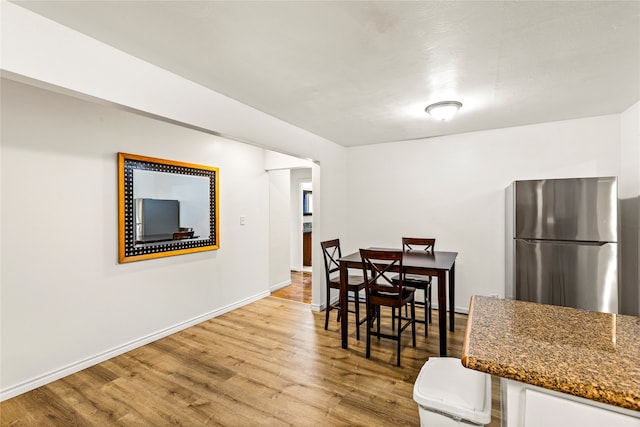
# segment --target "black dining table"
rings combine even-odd
[[[403,269],[405,273],[410,274],[430,275],[438,278],[438,310],[440,357],[447,356],[446,312],[447,308],[447,275],[448,277],[449,321],[449,331],[454,332],[454,301],[455,279],[455,262],[458,252],[435,251],[431,253],[415,251],[404,251],[403,260]],[[359,251],[342,257],[338,261],[340,265],[340,302],[341,330],[342,348],[348,349],[348,305],[341,302],[347,301],[347,286],[348,268],[362,269],[362,261]],[[384,249],[382,248],[368,248],[372,249]]]

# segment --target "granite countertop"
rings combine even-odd
[[[633,410],[640,411],[640,317],[585,311],[571,308],[480,296],[472,296],[462,355],[462,363],[465,367],[513,380]]]

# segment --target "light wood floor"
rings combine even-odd
[[[372,359],[365,359],[364,327],[361,341],[356,340],[352,321],[348,350],[341,349],[339,325],[333,312],[328,332],[324,330],[324,312],[311,312],[308,305],[275,297],[268,297],[16,397],[0,403],[1,426],[146,426],[177,425],[191,426],[210,425],[237,426],[259,425],[326,426],[358,426],[419,425],[418,407],[412,398],[413,385],[421,367],[429,356],[438,354],[437,313],[429,329],[429,338],[424,338],[422,325],[417,326],[418,345],[415,349],[410,346],[410,333],[405,334],[401,368],[395,367],[395,341],[372,339]],[[447,334],[449,355],[460,357],[467,315],[456,315],[456,332]],[[492,426],[499,426],[499,391],[494,377]]]
[[[296,271],[291,271],[291,284],[276,291],[271,294],[272,296],[310,304],[312,300],[312,272]]]

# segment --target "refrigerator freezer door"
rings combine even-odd
[[[515,218],[515,238],[585,241],[596,241],[617,242],[617,181],[615,177],[600,177],[596,178],[586,178],[516,181],[514,198]]]
[[[515,239],[516,262],[515,269],[516,299],[540,303],[572,307],[587,310],[614,313],[618,313],[618,286],[617,243],[589,244]]]

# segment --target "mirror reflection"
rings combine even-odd
[[[133,170],[134,190],[135,244],[146,244],[162,242],[179,239],[209,239],[209,180],[205,177],[176,174],[139,169]]]
[[[218,169],[210,167],[128,154],[119,152],[120,262],[126,262],[214,249],[218,249],[217,202]]]

